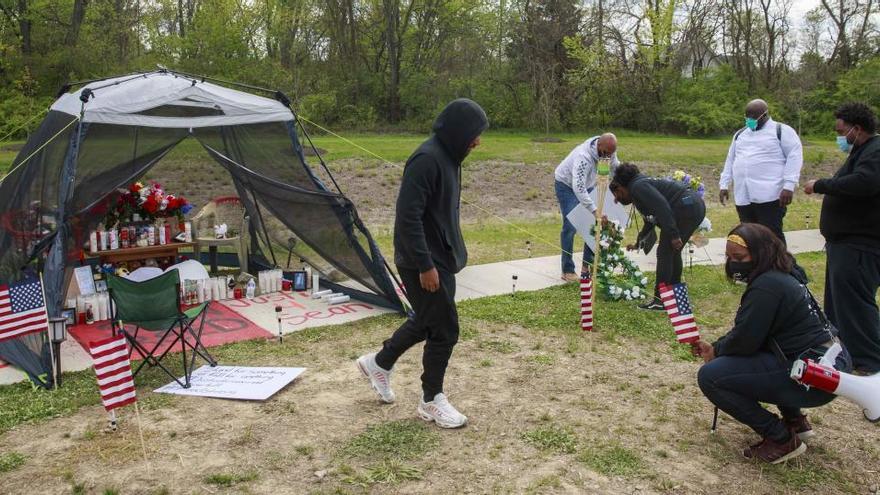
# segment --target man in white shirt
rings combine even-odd
[[[610,159],[610,173],[613,174],[619,162],[616,154],[617,140],[614,134],[606,133],[599,136],[591,137],[571,151],[555,170],[555,190],[559,202],[563,223],[560,237],[562,278],[567,281],[577,281],[579,277],[575,270],[572,254],[574,237],[577,229],[567,220],[567,216],[579,203],[595,214],[598,208],[594,203],[590,195],[598,181],[598,162],[603,159]],[[587,271],[593,259],[593,251],[584,243],[582,271]]]
[[[767,103],[759,98],[748,103],[745,113],[746,126],[734,135],[719,183],[720,191],[719,198],[723,206],[729,198],[729,187],[732,180],[734,187],[734,199],[740,222],[758,223],[768,227],[784,242],[783,221],[788,206],[792,200],[794,190],[797,186],[803,161],[802,145],[796,131],[787,125],[773,121],[769,115]]]

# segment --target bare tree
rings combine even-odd
[[[868,36],[875,30],[872,20],[872,14],[876,13],[877,8],[874,0],[838,0],[834,3],[827,0],[822,0],[822,6],[829,16],[834,28],[834,48],[829,60],[845,69],[855,66],[869,47]]]

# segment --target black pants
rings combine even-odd
[[[765,203],[752,203],[744,206],[736,205],[736,208],[740,222],[745,223],[757,223],[766,226],[778,236],[785,245],[786,241],[783,230],[783,219],[787,211],[787,207],[781,206],[778,200]]]
[[[704,395],[718,408],[752,429],[761,436],[782,442],[790,437],[784,424],[777,415],[762,407],[761,402],[777,405],[783,418],[793,418],[801,415],[801,409],[821,406],[834,399],[834,395],[812,388],[808,390],[790,378],[791,362],[783,362],[769,351],[748,356],[720,356],[702,366],[698,373],[698,384]],[[851,368],[848,354],[845,349],[838,358],[836,368],[848,372]]]
[[[383,347],[376,357],[376,364],[389,371],[401,355],[411,347],[424,341],[422,385],[425,401],[431,401],[437,393],[443,392],[443,383],[448,362],[459,336],[459,327],[457,310],[454,298],[456,289],[454,274],[438,269],[440,277],[440,289],[432,293],[424,290],[420,285],[419,271],[398,267],[398,271],[407,293],[407,298],[412,305],[415,313],[414,317],[406,320],[390,338],[383,343]]]
[[[853,245],[828,242],[826,246],[827,258],[826,267],[825,310],[830,320],[838,329],[840,338],[850,351],[855,367],[873,372],[880,372],[880,316],[875,298],[880,284],[880,251]]]
[[[654,291],[655,298],[659,300],[659,283],[671,284],[680,283],[683,269],[682,251],[673,249],[672,242],[673,238],[668,232],[661,230],[658,243],[657,256],[656,281]],[[682,205],[677,205],[673,212],[676,219],[676,225],[682,242],[686,243],[705,217],[705,206],[701,199],[694,196],[692,204]]]

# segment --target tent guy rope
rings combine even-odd
[[[467,200],[463,199],[461,201],[467,205],[475,208],[499,220],[526,235],[550,247],[559,248],[558,244],[551,242],[532,232],[519,226],[503,217],[477,204]],[[298,118],[335,137],[365,152],[382,161],[399,169],[404,168],[399,165],[356,143],[316,123],[306,118],[301,115],[297,115]]]

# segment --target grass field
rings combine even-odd
[[[730,142],[730,138],[694,138],[658,135],[620,131],[618,135],[620,146],[619,156],[621,160],[645,163],[667,164],[682,167],[711,164],[723,164]],[[490,130],[482,137],[482,143],[469,158],[469,162],[496,160],[533,164],[549,161],[558,163],[573,147],[593,134],[557,133],[547,136],[538,133]],[[341,136],[354,144],[328,134],[316,134],[311,137],[315,145],[326,152],[323,157],[329,162],[350,159],[369,161],[380,160],[375,155],[395,163],[404,162],[414,149],[425,139],[425,135],[409,134],[371,134],[340,132]],[[804,142],[805,162],[809,164],[821,163],[836,155],[836,148],[832,140],[806,138]],[[17,153],[16,149],[23,143],[18,141],[0,143],[0,171],[7,171]],[[202,154],[201,148],[195,141],[187,140],[182,146],[190,154]],[[548,137],[557,142],[548,142]]]
[[[561,218],[553,191],[553,168],[585,135],[555,134],[556,143],[526,132],[490,131],[485,135],[481,145],[465,163],[463,201],[463,230],[469,247],[471,263],[483,263],[518,258],[556,254]],[[320,135],[313,138],[317,146],[324,150],[328,166],[356,206],[386,255],[392,255],[392,221],[402,162],[425,137],[417,135],[345,133],[346,138],[394,163],[389,164],[334,136]],[[703,177],[707,190],[708,217],[713,223],[712,237],[725,235],[737,222],[735,208],[717,203],[717,179],[730,141],[726,138],[700,139],[620,132],[620,158],[637,162],[647,174],[663,176],[678,168]],[[196,140],[187,139],[148,173],[147,178],[159,180],[168,190],[187,196],[198,208],[212,197],[235,193],[227,173],[209,159]],[[842,157],[830,142],[806,140],[803,180],[830,175]],[[785,221],[786,230],[817,228],[820,200],[797,193]],[[14,155],[6,144],[0,146],[0,171],[8,166]],[[316,158],[310,156],[309,162],[316,165]],[[631,240],[636,232],[630,231],[627,235]]]
[[[568,284],[540,291],[468,301],[460,305],[462,337],[450,364],[446,390],[471,421],[468,428],[446,432],[424,425],[415,417],[420,361],[419,352],[410,352],[399,362],[393,379],[399,403],[381,406],[351,363],[358,354],[374,349],[401,322],[397,316],[384,316],[346,325],[305,330],[278,342],[249,341],[216,348],[223,364],[309,367],[303,379],[262,404],[152,394],[151,390],[167,380],[153,370],[137,378],[148,461],[143,461],[133,411],[122,411],[120,432],[106,434],[93,374],[89,370],[66,375],[63,388],[56,392],[34,391],[26,384],[0,387],[0,485],[5,493],[33,493],[35,486],[48,493],[292,493],[315,494],[454,493],[648,493],[789,494],[810,492],[860,494],[873,493],[880,482],[880,428],[863,420],[857,407],[843,399],[809,412],[818,436],[804,456],[783,466],[766,466],[745,460],[737,453],[757,436],[723,414],[717,435],[708,434],[712,410],[695,385],[698,362],[674,341],[665,314],[636,311],[633,303],[596,303],[596,333],[584,336],[578,327],[577,286]],[[686,272],[699,324],[709,340],[720,336],[730,324],[742,288],[726,283],[718,267],[696,267]],[[821,299],[823,254],[799,255]]]

